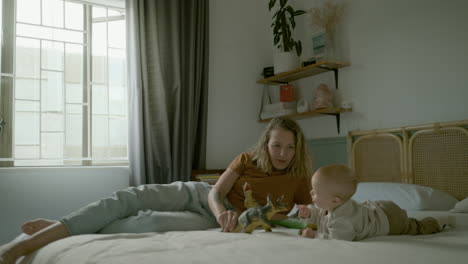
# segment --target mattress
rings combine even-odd
[[[97,234],[74,236],[54,242],[18,261],[21,264],[43,264],[118,263],[169,263],[174,264],[185,263],[266,263],[270,264],[281,263],[318,263],[322,264],[387,263],[465,263],[468,256],[468,214],[460,214],[438,211],[415,211],[408,214],[417,218],[429,216],[452,215],[456,217],[457,224],[455,228],[445,229],[439,233],[430,235],[408,236],[383,236],[370,238],[360,241],[349,241],[310,239],[299,237],[297,229],[274,228],[272,233],[261,230],[255,230],[252,234],[238,233],[224,233],[216,229],[197,231],[183,231],[159,233],[127,234],[97,235]]]

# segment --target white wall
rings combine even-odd
[[[299,121],[308,139],[325,137],[344,136],[350,130],[396,127],[444,121],[468,119],[467,99],[468,95],[468,31],[466,27],[468,23],[468,1],[460,0],[443,1],[439,0],[342,0],[347,6],[347,12],[339,31],[344,59],[350,62],[351,66],[340,70],[337,97],[353,101],[354,112],[341,115],[341,133],[337,134],[334,117],[309,118]],[[271,27],[271,16],[267,7],[268,0],[210,0],[210,55],[207,160],[207,168],[225,168],[236,155],[254,143],[265,124],[257,122],[263,85],[256,84],[263,67],[272,65],[273,50]],[[303,42],[304,47],[303,60],[310,54],[310,38],[312,31],[305,15],[297,20],[298,26],[296,33]],[[332,81],[326,74],[296,82],[302,94],[311,99],[314,90],[321,81]],[[293,0],[294,7],[306,10],[323,1]]]
[[[261,95],[261,90],[254,80],[261,79],[261,71],[271,58],[272,50],[264,47],[270,47],[270,32],[266,29],[265,24],[269,19],[268,11],[263,0],[259,1],[241,0],[237,1],[220,0],[210,0],[210,12],[209,75],[207,151],[208,166],[212,168],[224,168],[227,161],[232,159],[234,154],[242,152],[254,142],[264,124],[257,123],[259,111],[259,99]]]
[[[87,167],[83,168],[75,167],[73,168],[0,168],[0,245],[9,241],[21,233],[20,225],[26,221],[38,218],[57,219],[93,201],[111,194],[115,191],[129,186],[129,167]]]

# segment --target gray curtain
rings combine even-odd
[[[208,38],[208,0],[126,0],[127,24],[127,47],[129,102],[129,156],[132,175],[131,185],[154,183],[169,183],[175,181],[190,181],[192,168],[201,168],[205,167],[207,102]]]

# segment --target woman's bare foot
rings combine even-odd
[[[18,256],[14,254],[13,246],[12,243],[11,243],[0,246],[0,264],[14,264],[16,261],[18,257]]]
[[[37,219],[24,223],[22,226],[22,231],[26,234],[31,235],[53,224],[58,222],[59,221],[44,219]]]
[[[31,231],[32,235],[26,237],[20,240],[15,240],[0,247],[0,264],[14,264],[19,257],[27,255],[36,250],[45,246],[50,243],[70,236],[71,235],[64,224],[58,221],[47,220],[43,219],[39,219],[24,224],[25,232]]]

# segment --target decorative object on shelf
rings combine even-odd
[[[316,110],[320,109],[333,108],[333,93],[329,87],[325,84],[321,83],[319,86],[315,91],[314,96],[312,108]]]
[[[343,100],[341,104],[341,107],[344,108],[349,109],[353,108],[353,102],[350,100]]]
[[[316,60],[311,58],[312,59],[309,59],[305,61],[302,62],[302,67],[306,67],[306,66],[315,64],[316,62]]]
[[[297,112],[297,104],[296,100],[291,102],[282,102],[264,105],[262,111],[260,115],[261,120],[273,118],[275,117],[289,115],[298,113]]]
[[[323,29],[316,32],[312,35],[312,46],[313,50],[312,51],[313,57],[316,61],[320,61],[324,59],[325,55],[326,34],[326,33]]]
[[[288,71],[293,70],[299,67],[299,57],[302,51],[302,44],[300,40],[296,41],[292,36],[292,30],[296,27],[295,17],[307,13],[303,10],[296,10],[290,5],[288,5],[288,0],[279,0],[279,5],[278,9],[273,16],[273,21],[271,25],[273,29],[274,39],[274,44],[281,52],[274,54],[274,70],[275,74]],[[268,5],[270,12],[276,4],[277,0],[270,0]],[[295,49],[296,53],[293,52]]]
[[[278,74],[292,70],[293,70],[299,67],[299,59],[297,55],[296,57],[296,54],[292,52],[278,52],[274,54],[274,74]]]
[[[262,74],[264,78],[268,78],[269,77],[274,76],[274,67],[272,66],[268,66],[270,67],[264,67],[263,70]]]
[[[295,100],[294,92],[294,88],[293,85],[289,84],[283,84],[285,85],[280,85],[280,101],[283,102],[291,102]]]
[[[303,96],[302,99],[301,97],[297,103],[297,112],[300,113],[308,112],[310,110],[308,101]]]
[[[343,4],[335,4],[328,0],[320,7],[314,7],[309,10],[312,25],[317,26],[325,32],[325,39],[324,48],[325,46],[324,59],[327,60],[340,60],[341,55],[338,48],[337,43],[336,28],[338,23],[342,20],[344,13],[344,8]],[[316,37],[319,42],[324,40],[320,40],[320,32]],[[317,48],[321,45],[317,44]],[[313,45],[315,49],[315,44],[313,44]]]

